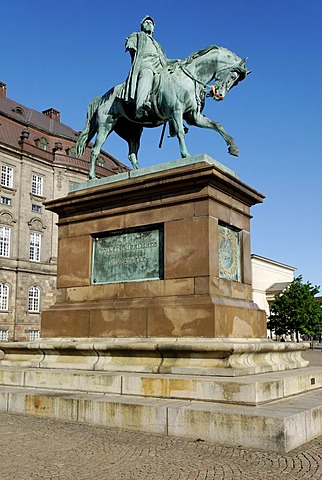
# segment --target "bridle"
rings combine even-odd
[[[216,99],[222,100],[224,97],[217,92],[215,82],[214,84],[209,86],[209,85],[204,83],[199,80],[185,67],[181,64],[179,64],[179,67],[189,78],[193,80],[195,84],[197,84],[201,85],[204,89],[205,93],[207,97],[218,98]],[[237,64],[232,66],[222,68],[217,72],[216,77],[220,77],[222,73],[226,70],[231,71],[235,70],[236,71],[241,70],[240,67],[240,63]],[[220,79],[216,78],[215,81]],[[209,89],[208,91],[207,93],[207,89]]]

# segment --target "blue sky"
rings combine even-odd
[[[99,0],[58,0],[54,2],[2,0],[0,37],[1,45],[1,80],[8,84],[8,96],[27,106],[41,111],[52,106],[61,111],[62,121],[77,130],[83,129],[88,102],[126,78],[130,64],[129,54],[124,51],[125,37],[138,30],[141,19],[149,13],[156,21],[155,38],[161,43],[169,58],[184,58],[194,51],[214,44],[228,48],[243,58],[248,57],[247,66],[253,73],[229,93],[223,102],[217,104],[209,98],[204,113],[221,123],[234,138],[240,149],[240,158],[230,157],[221,136],[211,131],[191,128],[186,140],[191,154],[206,153],[237,172],[243,181],[266,196],[264,203],[252,208],[252,252],[295,267],[306,281],[322,286],[322,245],[321,190],[322,86],[322,2],[318,0],[270,0],[233,0],[226,2],[148,1],[144,0],[115,2]],[[144,131],[139,158],[142,167],[180,158],[177,139],[165,139],[163,149],[158,149],[161,128]],[[113,133],[103,148],[127,164],[127,144]]]

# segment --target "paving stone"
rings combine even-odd
[[[277,454],[260,451],[211,445],[206,442],[195,442],[149,434],[125,431],[31,416],[0,412],[1,429],[0,434],[0,476],[1,480],[130,480],[277,480],[322,479],[322,436],[302,447],[286,454]]]

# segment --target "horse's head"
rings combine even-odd
[[[251,73],[251,71],[248,71],[246,65],[246,58],[233,65],[224,67],[217,72],[215,76],[215,80],[214,84],[210,88],[210,94],[215,100],[219,101],[223,100],[228,91],[235,86],[241,81],[246,78],[247,75]]]

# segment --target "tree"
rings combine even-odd
[[[313,286],[310,282],[302,283],[302,275],[295,278],[293,282],[280,294],[276,295],[274,300],[270,307],[270,312],[268,324],[269,329],[275,331],[276,335],[289,334],[295,333],[299,342],[299,334],[306,334],[311,336],[318,332],[322,331],[322,307],[321,303],[316,301],[314,297],[319,291],[319,286]]]

